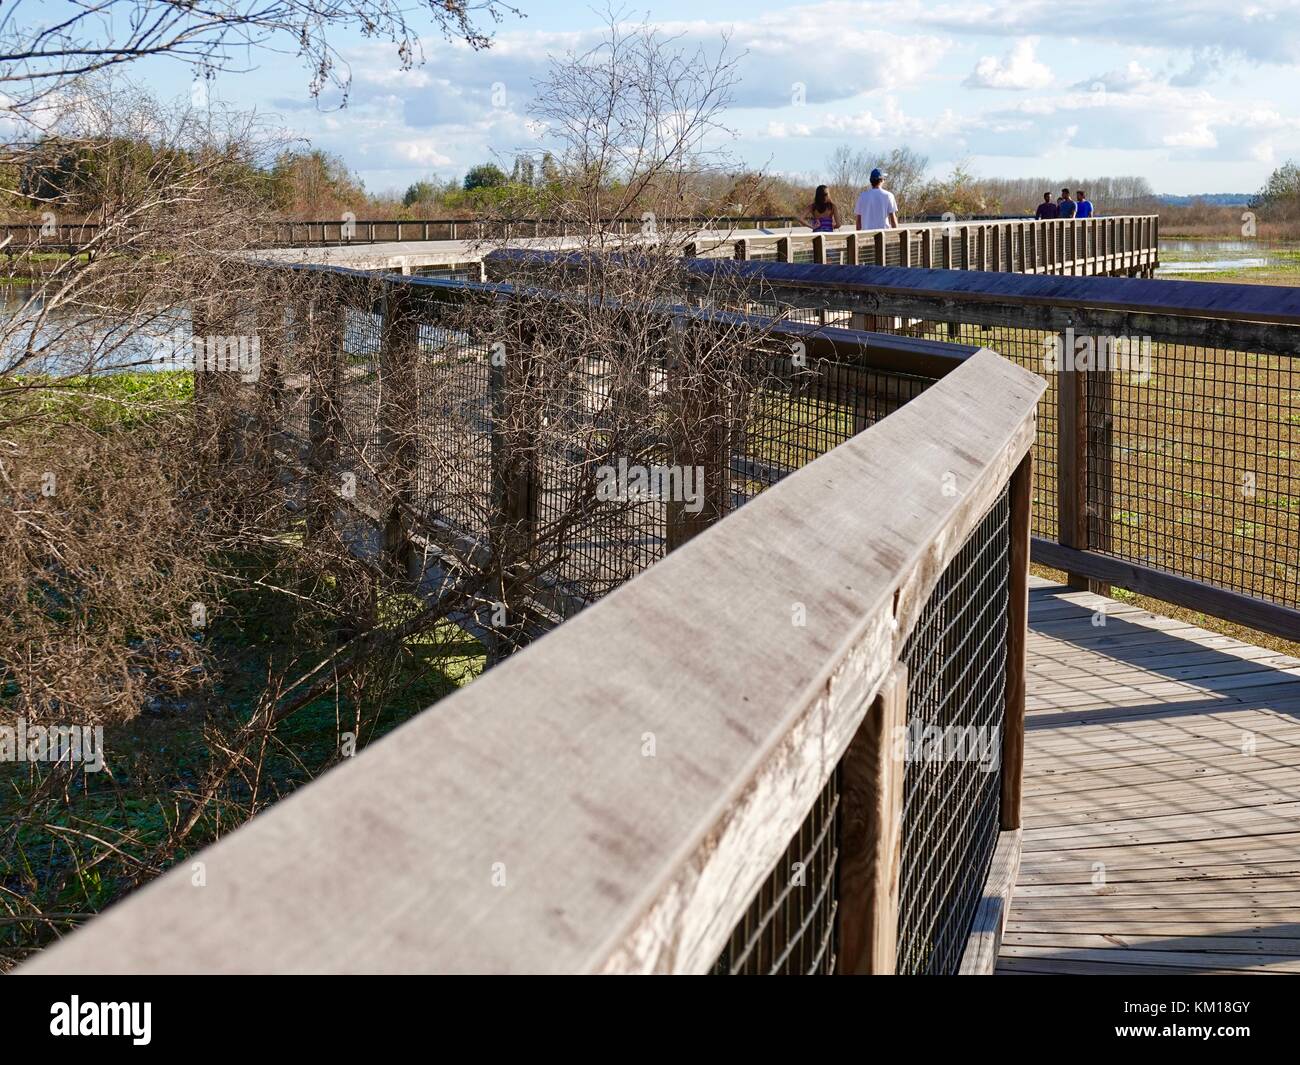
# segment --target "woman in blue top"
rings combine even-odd
[[[813,232],[831,232],[840,225],[840,220],[837,207],[829,197],[827,186],[819,184],[815,191],[814,200],[805,213],[805,219]]]

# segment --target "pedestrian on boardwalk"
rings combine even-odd
[[[878,167],[870,172],[870,188],[864,190],[858,195],[855,207],[856,226],[858,230],[875,230],[898,227],[898,206],[893,194],[883,188],[883,181],[886,176]]]
[[[818,185],[815,191],[814,199],[805,212],[805,220],[813,232],[830,232],[839,227],[840,219],[836,204],[830,199],[826,185]]]

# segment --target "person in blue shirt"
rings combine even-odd
[[[1058,217],[1058,209],[1056,204],[1052,201],[1050,192],[1043,193],[1043,202],[1039,204],[1036,211],[1035,218],[1039,220],[1054,219]]]
[[[1058,217],[1063,218],[1074,218],[1076,215],[1077,203],[1070,197],[1070,190],[1067,188],[1063,188],[1061,198],[1057,201]]]
[[[1093,206],[1087,198],[1084,190],[1077,190],[1076,197],[1076,218],[1087,218],[1093,216]]]

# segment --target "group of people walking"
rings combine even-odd
[[[898,227],[898,206],[894,195],[882,186],[886,175],[878,168],[874,168],[869,175],[870,186],[859,194],[855,203],[855,228],[860,231]],[[830,232],[839,227],[841,223],[838,207],[829,197],[827,186],[819,184],[815,191],[814,199],[805,213],[805,220],[813,232]]]
[[[884,180],[887,176],[878,167],[870,172],[870,187],[859,193],[854,206],[854,220],[857,231],[898,228],[898,205],[893,193],[884,188]],[[1045,192],[1035,214],[1035,219],[1086,218],[1093,216],[1093,207],[1084,190],[1076,190],[1073,197],[1069,188],[1063,188],[1059,199],[1053,202],[1051,192]],[[814,232],[832,232],[842,224],[839,209],[830,196],[826,185],[818,185],[815,191],[814,199],[805,211],[804,220]]]
[[[1051,192],[1043,192],[1043,202],[1038,205],[1035,215],[1037,220],[1064,218],[1087,218],[1093,216],[1093,205],[1088,199],[1084,190],[1076,190],[1075,197],[1071,197],[1070,188],[1062,188],[1060,198],[1053,203]]]

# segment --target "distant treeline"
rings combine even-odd
[[[1252,193],[1217,193],[1211,194],[1176,195],[1168,194],[1161,194],[1158,198],[1161,204],[1180,207],[1194,206],[1198,203],[1211,206],[1240,207],[1248,206],[1254,197]]]
[[[885,170],[905,219],[954,213],[957,217],[1031,216],[1046,191],[1055,199],[1063,188],[1085,191],[1099,214],[1159,212],[1174,230],[1232,232],[1241,226],[1241,210],[1257,211],[1260,223],[1290,228],[1300,224],[1300,170],[1294,162],[1278,168],[1254,195],[1227,193],[1184,196],[1157,195],[1146,178],[1135,176],[982,177],[960,162],[945,176],[931,174],[928,159],[905,146],[883,151],[837,147],[820,171],[803,178],[750,171],[702,171],[681,211],[694,216],[804,216],[817,184],[827,184],[846,224],[851,222],[854,200],[876,165]],[[268,212],[289,219],[333,219],[350,212],[359,220],[474,216],[516,209],[528,217],[549,199],[545,193],[582,179],[551,154],[517,155],[508,169],[488,161],[470,168],[463,177],[432,177],[412,183],[404,192],[371,193],[340,158],[318,150],[284,150],[265,165],[248,164],[247,188]],[[3,175],[9,194],[4,213],[16,220],[54,207],[65,218],[95,218],[105,196],[121,195],[105,181],[107,153],[148,154],[148,144],[124,141],[90,147],[52,139],[28,151],[21,173]],[[160,152],[153,165],[176,163]],[[622,187],[616,181],[610,188],[612,202]]]

